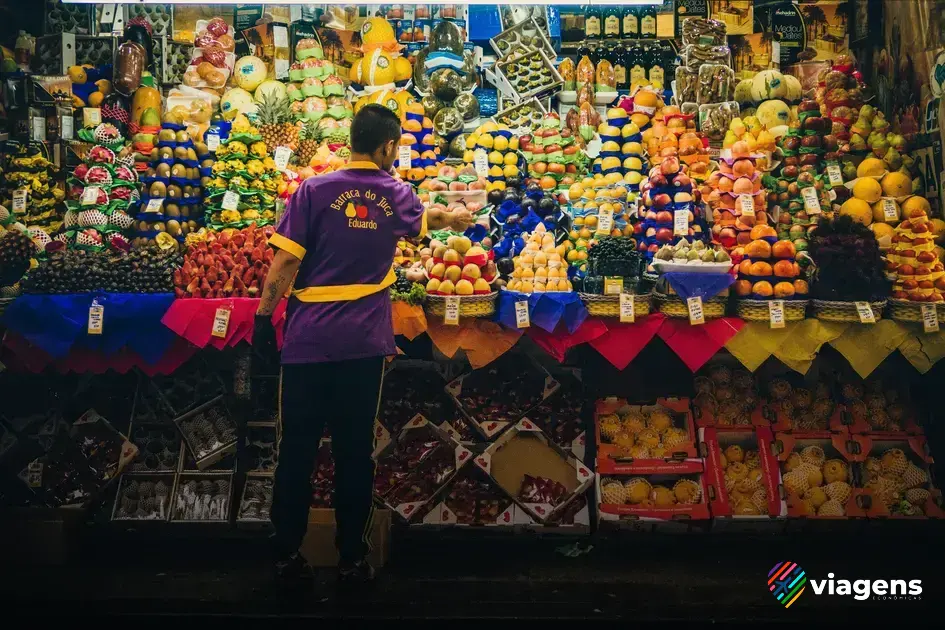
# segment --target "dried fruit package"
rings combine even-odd
[[[726,131],[729,127],[732,120],[738,116],[740,110],[737,102],[732,101],[723,103],[705,104],[699,105],[699,129],[712,141],[722,141]]]
[[[585,56],[584,55],[577,65],[575,73],[575,80],[577,89],[579,90],[586,84],[594,84],[596,79],[596,72],[594,64],[589,57]]]
[[[683,19],[681,25],[683,46],[699,44],[706,45],[720,46],[726,44],[726,26],[724,22],[718,20],[695,17],[688,17]]]
[[[558,67],[558,70],[562,77],[564,82],[564,91],[571,91],[576,89],[575,76],[575,65],[572,59],[566,57]]]
[[[702,65],[708,63],[730,65],[730,51],[729,47],[724,45],[718,46],[695,44],[685,46],[683,54],[686,66],[697,69]]]
[[[676,99],[679,104],[688,103],[696,103],[698,83],[698,71],[685,66],[678,66],[675,71],[675,91]]]
[[[580,85],[577,96],[576,105],[579,107],[586,103],[593,106],[595,102],[595,91],[593,82]]]
[[[600,92],[616,92],[616,84],[615,73],[612,65],[607,59],[602,59],[598,64],[596,70],[596,90]]]
[[[706,63],[698,68],[698,84],[696,96],[696,102],[700,104],[718,103],[730,100],[734,95],[734,70],[726,65]]]
[[[235,40],[233,36],[234,32],[232,28],[221,17],[215,17],[208,21],[201,20],[197,22],[197,32],[194,42],[194,47],[198,49],[212,47],[218,47],[227,52],[232,53],[235,49]]]

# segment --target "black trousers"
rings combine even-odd
[[[298,550],[306,532],[312,491],[311,482],[319,441],[327,424],[331,435],[335,469],[334,503],[337,526],[336,542],[342,562],[356,562],[364,558],[371,550],[370,535],[373,515],[374,439],[373,426],[379,407],[385,360],[383,356],[339,362],[285,365],[282,369],[280,405],[283,429],[276,472],[271,518],[276,530],[276,543],[281,554],[289,554]]]

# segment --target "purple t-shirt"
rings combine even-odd
[[[370,162],[352,162],[344,170],[306,179],[290,199],[286,210],[269,242],[302,260],[288,305],[282,359],[285,364],[330,362],[396,354],[388,288],[372,292],[370,287],[349,285],[379,285],[390,273],[397,239],[406,236],[417,237],[425,230],[424,210],[421,202],[408,184],[399,181]],[[341,294],[370,293],[356,299],[327,301],[306,301],[305,288],[342,287]]]

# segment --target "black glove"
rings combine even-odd
[[[254,320],[254,324],[252,340],[252,344],[254,352],[259,358],[269,361],[278,356],[276,338],[276,332],[272,322],[271,315],[266,315],[256,314]]]

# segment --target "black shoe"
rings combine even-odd
[[[374,581],[375,575],[375,570],[366,560],[362,560],[356,563],[343,563],[339,565],[338,572],[338,580],[341,585],[346,586],[355,586],[368,584]]]
[[[283,583],[300,583],[309,582],[314,579],[314,573],[312,568],[304,558],[297,551],[284,559],[276,562],[275,569],[277,580]]]

